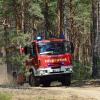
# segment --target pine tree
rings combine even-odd
[[[100,29],[100,20],[99,22],[100,18],[100,11],[99,13],[100,5],[99,1],[100,2],[99,0],[93,1],[95,0],[92,0],[92,11],[93,25],[92,30],[93,28],[92,33],[92,56],[93,64],[92,68],[93,72],[92,71],[92,76],[94,79],[97,75],[98,76],[100,68],[98,68],[98,63],[99,57],[100,53],[99,55],[100,51],[100,47],[99,49],[100,45],[99,47],[100,43],[100,40],[99,42],[100,39],[99,40],[100,37],[100,31],[99,33]]]

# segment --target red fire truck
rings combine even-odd
[[[23,52],[27,55],[27,54],[29,55],[29,59],[26,62],[26,68],[29,72],[30,73],[28,79],[29,84],[32,86],[40,86],[38,85],[43,84],[43,86],[50,86],[50,83],[53,81],[58,81],[62,83],[62,85],[66,86],[70,86],[71,82],[71,75],[73,71],[72,68],[72,54],[74,50],[73,45],[72,43],[63,39],[53,39],[43,40],[38,37],[38,39],[31,42],[32,43],[28,46],[26,46],[23,48]]]

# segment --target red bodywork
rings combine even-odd
[[[40,68],[47,68],[49,66],[55,66],[53,67],[64,65],[64,66],[67,65],[71,65],[72,64],[71,61],[71,57],[72,59],[71,54],[67,53],[65,54],[59,55],[61,54],[57,55],[49,55],[51,56],[47,55],[42,55],[38,57],[40,58],[38,58],[40,62]]]
[[[48,54],[44,55],[40,55],[38,52],[37,44],[40,42],[45,42],[43,43],[52,42],[62,42],[66,40],[60,39],[51,39],[49,40],[35,41],[31,42],[34,44],[35,44],[36,54],[36,56],[30,57],[31,58],[27,60],[26,63],[27,66],[34,65],[34,67],[38,69],[39,68],[45,68],[50,67],[54,66],[52,67],[65,66],[72,65],[72,59],[71,61],[72,57],[71,53],[68,53],[56,55],[46,55]]]

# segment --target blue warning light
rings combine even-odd
[[[41,41],[42,39],[41,35],[40,37],[39,35],[37,38],[38,41]]]

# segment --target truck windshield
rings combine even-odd
[[[42,54],[40,55],[45,54],[52,54],[50,55],[54,54],[53,55],[59,54],[63,54],[67,52],[70,52],[70,46],[66,45],[66,42],[49,42],[47,43],[42,42],[38,43],[38,48],[39,54]]]

